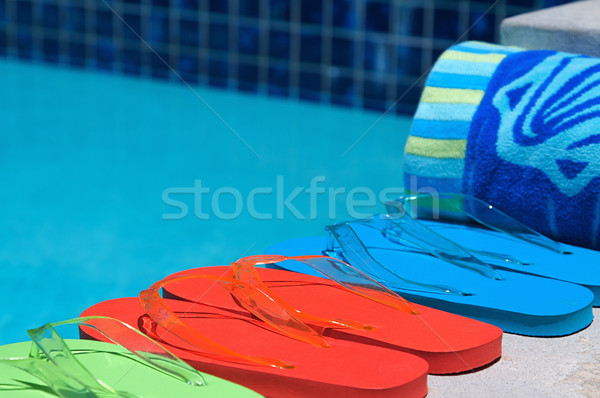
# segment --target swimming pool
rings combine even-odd
[[[133,296],[156,280],[181,269],[207,265],[226,264],[242,256],[261,253],[269,245],[279,240],[320,233],[333,220],[380,211],[379,194],[392,195],[402,184],[402,154],[411,119],[329,106],[235,93],[183,86],[2,60],[0,64],[0,84],[4,89],[0,101],[0,168],[2,220],[0,230],[0,257],[4,286],[0,324],[0,344],[28,339],[24,330],[49,322],[75,317],[93,303],[115,297]]]

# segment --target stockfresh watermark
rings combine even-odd
[[[197,179],[188,187],[170,187],[163,190],[162,201],[169,209],[162,214],[162,220],[181,220],[192,216],[200,220],[209,220],[213,218],[224,220],[235,220],[245,213],[255,220],[281,220],[291,217],[301,220],[311,220],[323,217],[323,211],[330,220],[336,220],[342,206],[350,218],[365,218],[382,209],[383,204],[403,194],[403,187],[387,187],[377,191],[369,187],[362,186],[354,187],[339,187],[327,186],[326,176],[314,176],[306,186],[286,186],[285,176],[277,175],[273,186],[260,186],[247,190],[242,190],[232,186],[212,187],[205,185],[201,179]]]

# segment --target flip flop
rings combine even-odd
[[[396,201],[388,203],[388,212],[398,214],[407,212],[413,217],[418,218],[423,225],[440,235],[446,237],[466,249],[484,262],[498,268],[547,277],[577,284],[587,287],[594,293],[594,306],[600,306],[600,252],[598,251],[553,241],[499,210],[492,205],[470,195],[454,193],[441,193],[434,196],[419,194],[402,197]],[[442,219],[463,221],[462,223],[431,220],[433,208],[440,209]]]
[[[123,298],[99,303],[84,311],[83,316],[96,315],[111,316],[136,325],[145,333],[168,347],[174,353],[195,368],[241,384],[270,397],[354,396],[359,397],[381,397],[396,396],[423,397],[427,394],[426,379],[428,365],[426,361],[409,353],[387,348],[385,344],[369,344],[368,336],[364,337],[367,342],[338,338],[324,326],[332,326],[329,321],[296,311],[269,290],[265,291],[259,279],[254,278],[253,265],[258,262],[268,263],[274,261],[272,257],[258,256],[239,260],[231,267],[212,267],[199,269],[197,273],[171,276],[142,291],[139,298]],[[414,312],[413,308],[400,298],[371,281],[376,290],[362,286],[351,287],[355,292],[394,307],[393,311]],[[164,287],[178,291],[180,286],[197,294],[198,302],[160,298],[159,290]],[[332,322],[335,327],[369,329],[367,325],[338,319]],[[332,259],[320,257],[312,260],[304,260],[329,268],[340,263]],[[104,337],[89,332],[86,337],[100,340]],[[280,282],[298,286],[297,280],[284,280]],[[235,269],[239,272],[236,277],[225,276]],[[498,336],[491,344],[495,348],[500,345]],[[297,275],[279,271],[278,276]],[[386,306],[376,302],[376,309]],[[311,321],[311,327],[303,322],[307,319]]]
[[[72,397],[76,396],[95,397],[99,396],[106,397],[146,398],[171,396],[182,397],[202,396],[207,397],[260,397],[257,393],[235,384],[207,374],[201,374],[165,350],[158,344],[128,325],[114,319],[103,317],[87,317],[50,324],[27,331],[33,341],[0,346],[0,395],[7,398],[30,397]],[[126,346],[87,340],[63,340],[55,330],[58,326],[77,325],[84,329],[93,329],[112,342],[126,341]]]
[[[410,217],[394,217],[387,215],[364,220],[357,220],[329,226],[329,237],[311,237],[294,239],[276,244],[267,249],[266,254],[292,256],[301,254],[330,255],[351,264],[387,287],[413,302],[493,324],[508,332],[533,336],[559,336],[573,333],[587,327],[593,319],[592,307],[593,295],[589,289],[570,283],[492,267],[484,263],[460,246],[431,231]],[[319,275],[313,269],[294,263],[287,263],[276,267],[311,275]]]
[[[252,281],[260,281],[261,290],[269,291],[293,308],[300,308],[312,314],[319,314],[320,318],[333,319],[337,317],[362,319],[378,327],[366,333],[362,330],[337,330],[339,324],[319,326],[335,328],[326,336],[342,339],[358,340],[409,352],[427,360],[432,374],[443,374],[469,371],[491,363],[501,355],[501,341],[502,331],[496,327],[469,319],[407,302],[350,265],[328,257],[316,256],[301,256],[290,258],[276,256],[263,260],[263,264],[296,263],[307,266],[333,280],[326,280],[279,270],[261,268],[253,270]],[[408,312],[393,306],[374,302],[373,297],[354,293],[355,286],[368,286],[372,289],[381,289],[399,298],[410,307]],[[199,295],[194,283],[178,283],[165,288],[165,297],[194,302]],[[172,276],[179,277],[208,272],[205,267],[180,272]],[[353,277],[351,286],[343,273],[348,271]],[[222,267],[216,267],[212,272],[223,273]],[[309,319],[308,323],[314,323],[315,319]]]
[[[108,315],[132,322],[142,319],[141,330],[170,345],[170,349],[194,367],[248,386],[266,395],[289,395],[292,390],[299,396],[311,395],[317,385],[320,392],[340,396],[349,392],[363,396],[374,396],[393,391],[414,396],[424,395],[424,388],[415,388],[420,372],[424,370],[423,360],[407,353],[413,353],[427,359],[432,373],[453,373],[475,369],[488,364],[500,357],[502,331],[494,326],[409,303],[350,266],[329,257],[307,256],[290,259],[280,256],[257,256],[239,260],[230,267],[210,267],[180,272],[156,284],[150,290],[157,292],[160,287],[165,286],[164,297],[179,297],[175,300],[153,298],[148,300],[148,290],[141,293],[146,311],[133,299],[112,300],[92,307],[83,313]],[[219,352],[220,348],[209,347],[178,326],[180,322],[176,317],[167,322],[160,318],[166,315],[165,303],[176,312],[186,314],[186,322],[232,347],[238,352],[253,352],[257,354],[287,357],[298,366],[294,370],[273,377],[273,369],[263,368],[249,377],[247,365],[232,364],[222,365],[206,357],[206,352]],[[254,263],[271,264],[288,260],[296,260],[320,270],[343,286],[321,279],[278,270],[253,268]],[[208,289],[200,283],[203,279],[229,283],[238,288],[259,288],[251,299],[242,298],[234,289]],[[282,305],[268,315],[256,310],[257,297],[267,292],[270,302],[275,298]],[[294,330],[309,330],[308,337],[301,339],[313,345],[298,342],[299,336],[277,326],[297,323],[294,319],[302,321]],[[195,344],[195,346],[163,336],[165,328]],[[274,324],[277,328],[272,328],[274,315],[282,312],[294,315]],[[342,321],[337,317],[357,318],[377,328],[369,327],[355,321]],[[148,315],[160,324],[148,323]],[[257,325],[252,315],[264,321]],[[237,279],[223,278],[232,273]],[[203,347],[204,355],[197,350],[199,346]],[[334,349],[324,350],[320,347],[329,346]],[[211,313],[210,324],[205,317]],[[217,314],[224,319],[213,319]]]

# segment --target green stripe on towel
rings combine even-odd
[[[416,155],[429,158],[452,159],[463,159],[465,158],[467,139],[438,139],[424,138],[413,136],[409,136],[405,149],[406,154]]]
[[[433,103],[458,103],[478,105],[481,101],[484,94],[484,90],[460,89],[434,87],[425,87],[421,100],[422,102]]]
[[[506,56],[506,54],[490,53],[486,54],[467,52],[458,51],[454,50],[448,50],[441,55],[439,59],[448,60],[456,60],[474,62],[487,62],[500,63]]]

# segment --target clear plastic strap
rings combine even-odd
[[[351,227],[349,223],[342,223],[326,227],[330,234],[330,241],[327,253],[334,252],[336,243],[340,248],[342,256],[349,262],[355,265],[367,274],[380,281],[390,288],[442,294],[449,294],[463,296],[471,295],[471,293],[449,286],[427,284],[411,280],[403,277],[382,264],[375,259]]]
[[[297,261],[307,265],[351,292],[406,313],[416,313],[415,309],[410,303],[369,276],[351,265],[337,259],[326,256],[303,256],[289,257],[275,255],[271,256],[253,256],[244,258],[232,264],[236,277],[254,284],[264,291],[269,291],[270,296],[275,297],[275,295],[262,281],[254,268],[254,264],[263,264],[280,263],[286,261]],[[356,329],[372,329],[372,327],[354,321],[344,320],[331,320],[315,317],[288,306],[292,310],[301,318],[312,323],[316,321],[322,326],[337,327],[344,327]],[[282,299],[278,299],[280,303],[286,305]],[[260,263],[254,263],[257,259]]]
[[[171,283],[195,279],[206,279],[213,280],[233,293],[248,298],[248,302],[242,306],[252,308],[251,312],[259,318],[272,325],[276,324],[275,328],[282,333],[317,346],[327,346],[326,341],[320,336],[283,308],[273,299],[263,292],[244,282],[232,278],[220,277],[212,275],[185,275],[183,276],[168,277],[154,284],[149,288],[139,293],[140,300],[147,314],[158,324],[171,334],[203,351],[205,355],[221,360],[238,363],[266,366],[284,369],[292,369],[293,365],[278,359],[252,356],[234,351],[204,336],[181,318],[171,309],[160,295],[160,289]]]
[[[455,193],[440,193],[434,198],[440,208],[446,211],[466,216],[470,219],[478,223],[491,229],[525,242],[562,254],[566,252],[560,244],[528,227],[522,223],[488,203],[470,195]],[[400,197],[398,201],[402,202],[407,206],[413,215],[419,210],[432,207],[432,195],[418,194]],[[503,261],[525,263],[513,258],[507,258],[500,253],[493,254],[498,257],[504,257]],[[488,251],[485,255],[491,255]]]
[[[296,257],[274,256],[253,256],[244,258],[232,263],[231,276],[223,277],[199,274],[168,277],[154,284],[140,293],[140,299],[148,315],[170,333],[202,350],[205,354],[222,360],[281,368],[293,368],[293,365],[279,359],[250,356],[229,349],[205,337],[173,312],[160,295],[160,289],[171,283],[195,279],[212,279],[230,291],[244,308],[282,334],[318,347],[328,347],[329,345],[322,335],[305,324],[305,322],[325,327],[370,330],[375,328],[355,321],[323,318],[305,313],[290,306],[263,283],[254,267],[259,264],[271,264],[286,261],[299,261],[312,267],[354,293],[407,313],[418,313],[411,304],[363,273],[351,266],[335,259],[323,256],[302,256]]]
[[[3,363],[22,369],[43,381],[59,396],[64,398],[76,396],[91,397],[126,397],[133,398],[137,395],[121,391],[117,391],[97,377],[89,370],[82,365],[62,338],[56,331],[56,327],[68,325],[77,325],[84,329],[88,328],[92,329],[126,350],[125,354],[129,354],[142,365],[151,367],[165,374],[178,379],[191,385],[200,386],[205,384],[204,380],[198,372],[169,352],[160,345],[132,327],[118,320],[107,317],[99,317],[94,316],[80,318],[49,324],[27,331],[33,341],[29,357],[25,358],[2,359]]]
[[[376,229],[380,230],[387,239],[395,243],[403,244],[407,242],[440,259],[463,268],[471,270],[491,279],[502,280],[502,276],[492,267],[471,254],[468,250],[432,230],[411,217],[405,210],[403,202],[394,202],[386,202],[387,215],[383,215],[378,219],[363,222],[367,225]]]

